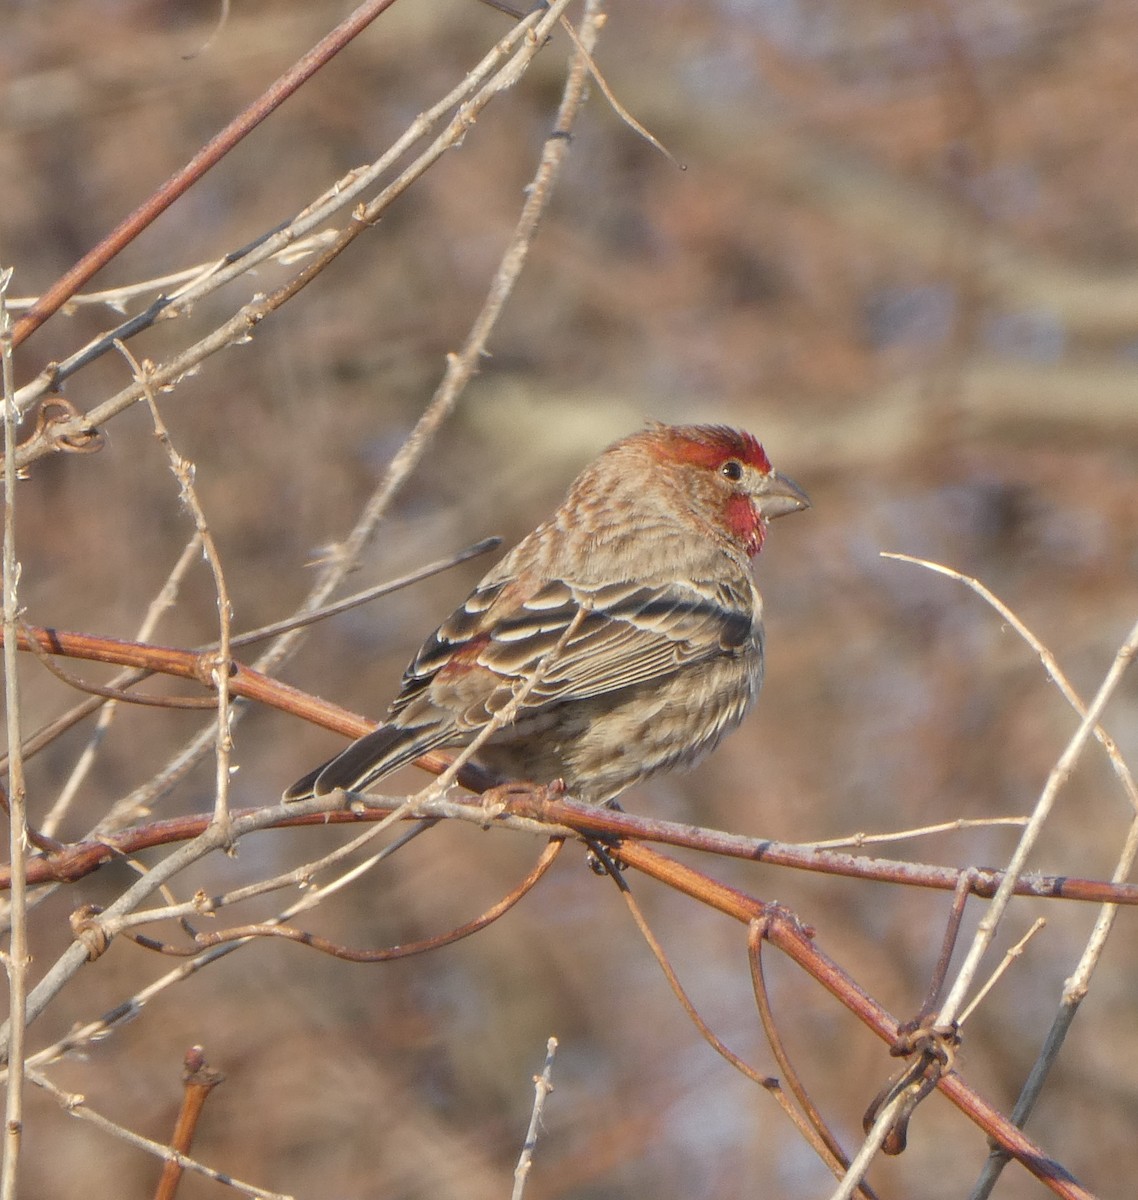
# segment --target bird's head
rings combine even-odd
[[[761,444],[752,434],[721,425],[672,426],[656,424],[640,435],[659,462],[680,474],[683,492],[691,497],[695,515],[709,518],[713,526],[750,555],[756,555],[763,545],[766,526],[773,519],[810,507],[809,497],[792,479],[774,470]]]

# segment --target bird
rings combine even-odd
[[[611,805],[626,788],[663,771],[695,765],[744,719],[762,687],[764,651],[763,603],[750,569],[773,519],[810,507],[808,496],[792,479],[775,471],[754,435],[723,425],[650,424],[605,449],[575,480],[561,506],[491,569],[456,611],[427,638],[408,666],[383,723],[295,782],[283,795],[287,802],[364,789],[434,748],[463,749],[504,712],[512,719],[491,732],[472,757],[507,781],[557,787],[584,804]]]

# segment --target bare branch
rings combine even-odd
[[[553,1059],[559,1044],[555,1037],[550,1037],[547,1042],[545,1063],[541,1074],[534,1077],[535,1095],[529,1124],[522,1149],[514,1174],[514,1184],[510,1200],[522,1200],[526,1184],[532,1165],[533,1157],[546,1099],[553,1089],[552,1080],[552,1071]]]
[[[174,175],[49,289],[21,320],[15,330],[15,344],[19,345],[79,289],[241,140],[266,118],[310,77],[392,4],[395,0],[365,0],[360,6],[213,139],[180,171]]]
[[[17,417],[14,398],[13,333],[5,301],[12,273],[0,265],[0,369],[3,395],[4,487],[2,568],[0,579],[2,588],[4,691],[8,745],[14,748],[8,763],[7,812],[12,875],[9,948],[3,959],[8,980],[11,1068],[7,1084],[2,1167],[0,1171],[0,1200],[15,1200],[22,1139],[24,1100],[25,1033],[28,979],[29,951],[26,867],[28,840],[25,777],[19,747],[22,740],[20,691],[16,642],[20,611],[18,594],[20,571],[16,543],[16,482],[15,457]]]
[[[183,1074],[184,1093],[170,1147],[179,1154],[188,1154],[205,1102],[212,1090],[224,1080],[224,1075],[207,1066],[202,1048],[194,1045],[185,1056]],[[167,1159],[154,1200],[174,1200],[184,1168],[182,1163]]]
[[[194,484],[195,466],[181,456],[175,447],[160,413],[147,370],[140,366],[121,341],[117,347],[130,364],[137,383],[141,387],[151,415],[156,437],[166,453],[172,473],[178,482],[183,500],[193,517],[195,528],[214,582],[219,621],[218,655],[210,668],[211,682],[216,694],[217,717],[215,751],[216,764],[214,820],[223,828],[229,828],[229,790],[232,737],[230,722],[229,678],[231,659],[230,635],[232,616],[232,606],[218,550]]]
[[[276,1192],[271,1192],[235,1178],[228,1173],[217,1171],[176,1150],[144,1137],[112,1121],[89,1107],[84,1096],[63,1091],[39,1071],[29,1073],[29,1079],[55,1100],[70,1116],[89,1122],[100,1129],[134,1147],[157,1157],[164,1162],[175,1164],[183,1170],[192,1171],[216,1182],[228,1185],[260,1200],[293,1200],[293,1198]]]

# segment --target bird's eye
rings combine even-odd
[[[720,468],[721,474],[729,480],[733,482],[738,482],[743,477],[744,469],[742,463],[735,459],[728,459]]]

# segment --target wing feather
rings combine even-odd
[[[744,652],[757,636],[758,618],[749,579],[736,584],[691,582],[629,583],[590,589],[555,582],[505,610],[496,605],[502,585],[493,585],[491,597],[478,590],[427,642],[405,673],[402,690],[392,707],[392,716],[417,707],[416,700],[449,707],[452,695],[464,709],[480,690],[497,692],[503,681],[527,679],[576,621],[576,626],[555,659],[545,662],[542,678],[527,698],[525,708],[592,697],[672,674],[686,664]]]
[[[613,584],[591,589],[557,582],[542,586],[523,599],[513,599],[503,582],[478,589],[425,643],[405,672],[401,691],[389,709],[388,721],[288,789],[286,800],[330,792],[338,786],[354,792],[434,747],[463,744],[513,697],[516,687],[541,665],[542,676],[527,695],[521,711],[531,715],[546,707],[590,698],[670,676],[686,665],[748,652],[761,636],[759,601],[748,577],[733,583],[670,582]]]

